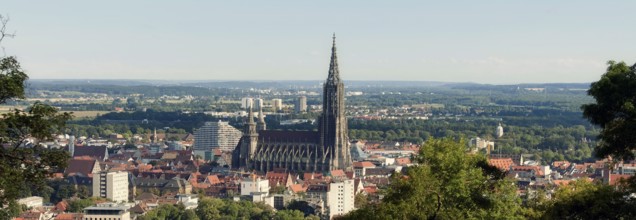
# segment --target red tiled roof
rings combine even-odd
[[[609,185],[615,186],[621,182],[621,180],[626,180],[631,177],[632,177],[632,175],[622,174],[610,174],[609,178]]]
[[[322,179],[322,174],[320,173],[315,173],[307,172],[303,174],[303,180],[308,181],[306,180],[317,179]]]
[[[359,168],[370,167],[374,167],[376,166],[372,163],[368,161],[365,161],[361,162],[354,162],[353,165],[354,168]]]
[[[206,183],[208,183],[212,185],[215,185],[221,183],[221,182],[218,177],[217,175],[208,175],[206,178]]]
[[[489,165],[494,166],[503,171],[507,171],[509,170],[511,165],[514,165],[514,163],[511,158],[502,158],[498,159],[488,159],[488,161]]]
[[[83,214],[81,213],[61,213],[63,214],[59,214],[53,219],[56,220],[81,220],[83,216]]]
[[[331,176],[334,177],[346,177],[346,175],[344,171],[342,170],[332,170],[331,172]]]
[[[402,157],[404,158],[397,158],[395,162],[398,165],[404,165],[411,164],[411,162],[410,158],[406,157]]]
[[[291,191],[295,193],[304,192],[306,191],[306,187],[305,189],[301,184],[294,184],[290,186]]]

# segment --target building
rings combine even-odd
[[[93,175],[93,197],[107,198],[115,202],[128,202],[129,190],[128,172],[116,171],[114,172],[110,171],[103,171]]]
[[[211,160],[211,153],[215,149],[219,149],[223,151],[232,151],[237,145],[242,135],[241,131],[237,129],[232,126],[227,122],[218,121],[220,122],[207,122],[200,128],[194,132],[195,139],[194,142],[194,150],[196,155],[200,155],[206,160]]]
[[[125,204],[109,203],[104,203],[84,208],[84,213],[83,220],[96,220],[101,219],[103,220],[108,219],[127,220],[131,219],[129,210],[131,207]]]
[[[240,190],[241,192],[241,196],[249,196],[257,194],[265,194],[265,197],[269,192],[270,191],[269,180],[267,179],[262,179],[254,176],[250,176],[252,177],[244,178],[241,182],[241,186]]]
[[[18,199],[17,202],[19,204],[24,205],[28,208],[35,208],[42,207],[43,205],[43,197],[35,196],[30,196],[32,197],[21,198],[23,199]]]
[[[260,109],[264,107],[264,102],[262,98],[257,98],[253,99],[253,103],[254,105],[250,107],[255,108],[256,108]]]
[[[247,97],[241,99],[241,108],[247,109],[248,108],[253,107],[253,98]]]
[[[501,138],[504,134],[504,131],[502,126],[500,122],[496,130],[496,136],[497,138]]]
[[[469,142],[469,146],[473,148],[480,149],[486,149],[489,154],[492,150],[494,150],[495,143],[493,141],[489,141],[478,137],[474,137],[476,138],[471,138]]]
[[[339,74],[334,36],[329,72],[323,88],[323,111],[318,120],[319,124],[319,131],[281,131],[257,130],[251,108],[249,112],[247,122],[244,128],[244,134],[233,152],[232,161],[233,167],[261,172],[265,172],[280,168],[285,169],[290,172],[301,171],[315,172],[342,169],[350,170],[352,165],[350,151],[347,121],[345,115],[344,84]]]
[[[324,216],[329,218],[326,219],[331,219],[335,216],[344,215],[353,210],[354,208],[354,197],[355,193],[354,180],[350,179],[346,179],[342,180],[339,180],[324,184],[319,184],[309,185],[306,193],[306,197],[309,202],[321,208],[317,210]]]
[[[307,110],[307,100],[306,96],[301,96],[297,98],[295,104],[295,112],[297,113],[306,112]]]
[[[282,110],[283,105],[282,104],[282,99],[272,99],[272,108],[274,112],[276,112]]]

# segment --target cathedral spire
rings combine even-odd
[[[249,109],[248,118],[248,122],[249,124],[253,124],[254,122],[253,113],[252,106],[250,106]]]
[[[259,108],[258,119],[257,126],[257,130],[266,130],[266,125],[263,112],[262,110],[263,108],[261,103],[261,106]]]
[[[334,32],[333,37],[332,52],[329,70],[329,74],[327,79],[327,83],[332,83],[336,84],[341,81],[340,80],[338,65],[336,51],[335,34]]]

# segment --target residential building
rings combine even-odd
[[[128,172],[122,171],[103,171],[93,175],[93,197],[107,198],[115,202],[124,202],[128,201],[129,189]]]
[[[241,181],[241,186],[240,190],[241,192],[241,196],[248,196],[256,194],[268,194],[270,189],[269,183],[269,179],[262,179],[253,175],[251,177],[245,178]]]
[[[307,110],[307,100],[306,96],[301,96],[297,98],[295,104],[295,112],[297,113],[306,112]]]
[[[309,185],[306,193],[306,197],[310,203],[318,205],[321,209],[317,210],[324,216],[329,218],[326,219],[332,219],[333,217],[346,214],[354,209],[354,197],[355,193],[354,180],[350,179],[345,179],[343,180],[337,180],[329,183]]]
[[[194,142],[194,153],[201,156],[206,160],[212,160],[211,156],[214,149],[219,149],[222,151],[232,151],[237,145],[242,135],[241,131],[237,129],[232,126],[227,122],[220,121],[218,122],[207,122],[200,128],[194,132],[195,139]]]
[[[241,108],[246,109],[252,107],[253,107],[253,98],[246,97],[241,99]]]
[[[84,208],[84,213],[83,220],[96,220],[100,219],[104,220],[107,219],[126,220],[130,220],[131,218],[129,210],[131,208],[130,205],[125,204],[109,203],[104,203]]]
[[[282,104],[282,99],[272,99],[272,108],[274,112],[282,110],[283,105]]]

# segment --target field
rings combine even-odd
[[[112,112],[110,111],[74,111],[73,114],[75,119],[85,119],[94,118],[98,115],[101,115],[106,114]]]

